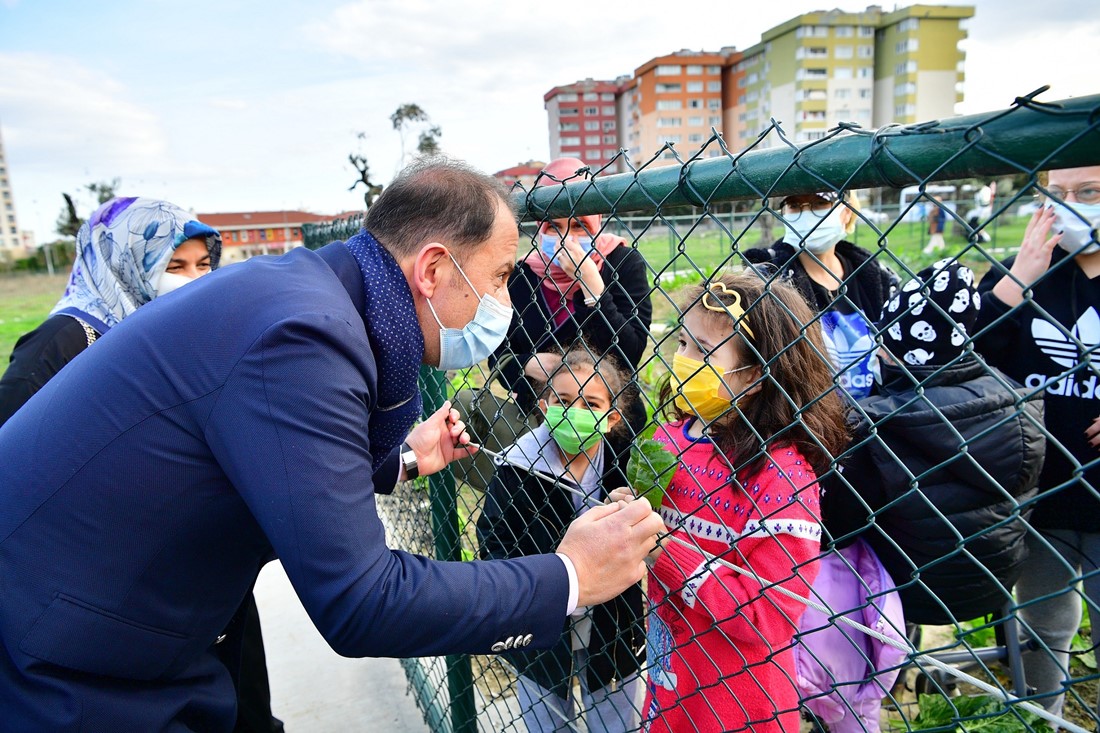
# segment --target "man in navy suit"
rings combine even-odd
[[[224,630],[265,563],[278,557],[315,625],[337,652],[347,656],[408,656],[477,653],[552,645],[575,606],[604,602],[639,580],[662,523],[644,501],[599,507],[575,521],[554,554],[492,562],[442,563],[388,549],[373,498],[403,478],[433,473],[471,450],[458,415],[446,406],[409,432],[421,409],[415,376],[421,363],[453,369],[481,359],[498,346],[511,314],[506,284],[516,259],[518,232],[505,189],[460,163],[436,160],[404,171],[369,210],[365,230],[346,242],[231,266],[142,308],[64,369],[0,429],[0,720],[5,731],[228,731],[234,726],[235,699]]]

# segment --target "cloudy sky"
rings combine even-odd
[[[350,151],[365,153],[378,180],[388,181],[399,163],[401,142],[388,117],[402,102],[420,104],[443,130],[443,150],[490,172],[548,154],[548,134],[542,95],[552,87],[586,77],[609,78],[628,73],[652,57],[683,48],[713,50],[730,45],[744,48],[758,41],[761,32],[801,12],[834,7],[837,0],[787,0],[781,3],[687,0],[664,6],[618,0],[560,0],[552,4],[495,0],[101,0],[0,0],[0,121],[21,227],[35,230],[39,241],[51,239],[63,192],[94,181],[121,177],[123,194],[161,197],[200,212],[300,208],[326,213],[357,208],[363,198],[346,190],[357,176],[345,160]],[[965,114],[1003,108],[1016,96],[1050,83],[1045,100],[1100,93],[1100,7],[1080,0],[946,0],[978,8],[969,30]],[[845,10],[861,10],[867,3],[839,4]]]

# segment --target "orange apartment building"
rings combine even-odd
[[[668,143],[675,144],[682,158],[686,158],[698,150],[712,136],[711,127],[723,132],[725,123],[723,98],[724,82],[728,67],[740,59],[740,53],[730,47],[716,52],[683,50],[651,59],[634,71],[635,84],[630,104],[632,121],[628,148],[634,161],[642,163]],[[672,151],[664,150],[657,165],[676,163]],[[716,157],[722,153],[718,145],[711,145],[704,155],[708,157]]]

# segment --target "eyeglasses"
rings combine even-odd
[[[833,209],[834,205],[830,203],[796,203],[794,204],[784,204],[782,214],[783,218],[789,221],[793,221],[797,220],[802,216],[803,212],[808,212],[818,219],[824,219]]]
[[[1077,202],[1085,204],[1096,204],[1100,203],[1100,183],[1089,182],[1075,189],[1066,189],[1056,186],[1050,186],[1046,188],[1047,198],[1053,198],[1064,202],[1071,193]]]

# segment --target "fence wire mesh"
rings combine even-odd
[[[686,160],[671,144],[644,162],[620,155],[629,171],[558,169],[515,195],[522,214],[519,262],[508,286],[515,312],[507,340],[488,362],[457,373],[424,372],[425,409],[454,398],[484,452],[445,473],[378,499],[393,546],[451,560],[493,559],[553,551],[572,519],[626,485],[658,506],[668,531],[644,581],[608,604],[576,610],[551,649],[532,653],[510,638],[498,656],[405,660],[410,686],[433,731],[997,730],[1097,729],[1096,618],[1100,618],[1100,496],[1097,492],[1100,313],[1097,242],[1100,166],[1100,96],[1046,104],[1031,95],[996,113],[869,132],[846,124],[809,145],[795,145],[775,121],[745,150],[730,149],[717,132]],[[353,220],[306,232],[311,246],[351,235],[360,224]]]

